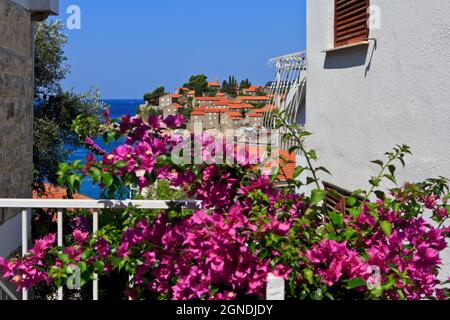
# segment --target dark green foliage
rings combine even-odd
[[[155,105],[153,106],[159,105],[159,98],[165,95],[166,95],[165,88],[166,87],[157,87],[153,92],[144,94],[144,100],[150,104],[151,105]]]
[[[40,22],[36,25],[35,48],[35,86],[34,91],[35,99],[33,136],[34,148],[33,154],[35,187],[45,182],[56,183],[57,178],[58,164],[67,160],[72,153],[82,142],[72,130],[72,123],[79,115],[100,118],[104,107],[99,101],[99,92],[92,90],[83,94],[77,94],[72,91],[64,92],[61,87],[61,82],[69,72],[69,67],[66,63],[67,59],[64,55],[63,47],[67,42],[67,37],[63,32],[62,22]]]

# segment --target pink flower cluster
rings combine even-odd
[[[41,283],[51,284],[52,280],[48,277],[48,270],[45,262],[48,251],[55,244],[56,236],[55,234],[51,234],[41,239],[36,241],[34,247],[30,251],[29,255],[22,259],[14,259],[9,262],[0,257],[0,275],[3,274],[4,279],[8,279],[20,289],[25,288],[30,288]]]
[[[308,250],[306,254],[308,258],[316,267],[317,274],[321,276],[323,283],[330,287],[338,283],[342,279],[351,280],[357,278],[366,280],[370,274],[368,272],[370,265],[363,261],[356,250],[348,248],[347,243],[345,242],[340,243],[334,240],[329,240],[327,239],[316,245],[310,250]]]

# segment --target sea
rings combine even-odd
[[[144,100],[136,99],[117,99],[113,100],[109,99],[110,100],[100,100],[106,105],[110,108],[111,119],[119,118],[126,114],[135,115],[137,110],[138,106],[144,103]],[[81,186],[80,193],[94,199],[99,199],[101,191],[99,186],[93,184],[90,179],[86,178],[83,182]],[[81,160],[84,162],[89,151],[86,149],[81,147],[74,152],[71,156],[68,161],[72,162],[76,160]],[[95,140],[96,143],[105,150],[109,152],[117,146],[123,143],[125,141],[118,141],[114,144],[109,144],[107,147],[101,137]]]

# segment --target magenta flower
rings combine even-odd
[[[98,254],[100,258],[103,258],[109,255],[109,249],[110,251],[109,243],[103,238],[99,238],[97,242],[96,249]]]
[[[78,243],[80,244],[85,242],[87,239],[89,235],[89,233],[87,232],[83,232],[79,230],[75,230],[73,233],[74,240]]]
[[[177,116],[169,115],[164,121],[164,122],[169,129],[173,129],[181,127],[184,124],[185,120],[183,115],[179,114],[175,115]]]

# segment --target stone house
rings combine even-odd
[[[263,115],[259,113],[248,113],[246,117],[246,124],[251,127],[262,127],[263,123]]]
[[[159,107],[162,109],[167,106],[171,105],[175,103],[180,103],[181,98],[184,97],[180,94],[168,94],[159,98]]]
[[[33,164],[33,120],[34,44],[34,23],[47,18],[50,15],[57,15],[59,8],[58,0],[0,0],[0,198],[32,198]],[[0,256],[7,256],[19,247],[21,242],[21,219],[16,210],[0,210]]]
[[[166,106],[162,108],[163,114],[163,118],[165,119],[171,115],[174,116],[178,114],[179,114],[180,110],[184,108],[185,107],[177,103],[173,103],[173,104]]]

